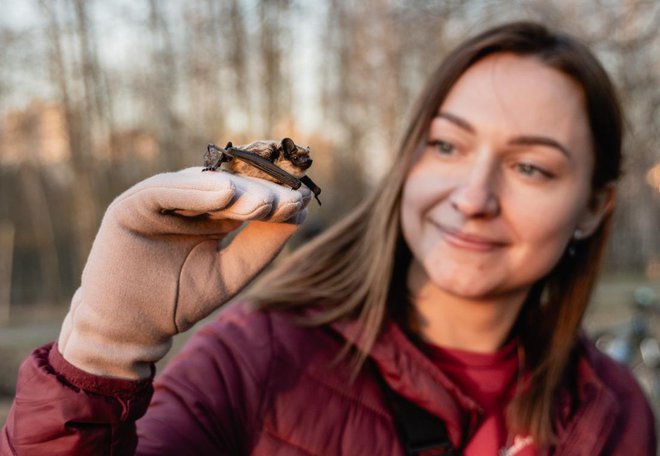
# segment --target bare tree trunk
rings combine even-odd
[[[625,155],[625,171],[620,187],[620,202],[617,212],[611,246],[610,264],[617,270],[643,272],[651,263],[660,261],[660,237],[657,230],[660,225],[660,206],[658,202],[658,191],[647,184],[644,178],[653,165],[659,161],[658,147],[660,143],[656,134],[660,126],[660,119],[657,115],[657,107],[649,97],[660,85],[660,68],[655,57],[657,47],[660,43],[660,32],[657,27],[660,16],[660,5],[643,5],[638,2],[627,1],[608,21],[613,25],[603,28],[601,33],[616,56],[616,72],[623,103],[627,108],[627,135],[624,147]],[[617,34],[611,37],[611,30],[618,30]],[[656,66],[655,71],[649,65]]]
[[[99,62],[97,46],[92,22],[89,17],[89,10],[92,0],[71,0],[76,22],[76,34],[78,46],[80,66],[79,65],[80,77],[83,83],[83,93],[82,103],[85,115],[86,123],[85,133],[86,139],[90,144],[90,155],[98,155],[100,147],[109,148],[107,152],[112,161],[116,159],[111,136],[114,126],[112,107],[112,94],[105,74]]]
[[[71,154],[71,164],[75,175],[76,189],[70,194],[74,201],[75,215],[72,219],[72,229],[75,239],[73,248],[77,250],[77,269],[81,272],[95,235],[99,220],[96,190],[92,183],[91,169],[92,157],[92,143],[89,130],[83,124],[82,119],[84,118],[80,109],[80,103],[75,101],[72,96],[68,78],[68,73],[62,45],[62,34],[55,7],[46,1],[42,0],[40,4],[48,19],[48,33],[51,45],[50,58],[52,76],[59,90],[59,98],[65,112],[65,122]]]
[[[95,42],[89,19],[88,9],[90,4],[90,0],[72,0],[75,13],[79,53],[81,77],[84,89],[84,102],[86,117],[90,122],[89,135],[91,139],[102,137],[107,138],[112,128],[111,115],[108,108],[109,102],[106,97],[107,89],[101,69],[99,65]]]
[[[0,225],[0,326],[6,326],[9,322],[10,318],[11,304],[12,272],[14,245],[14,238],[15,228],[13,223],[9,222],[2,222]]]
[[[289,0],[260,0],[259,6],[260,32],[260,51],[262,66],[263,103],[265,112],[263,129],[265,136],[271,136],[278,123],[289,118],[291,110],[291,96],[289,70],[286,64],[288,60],[285,51],[290,40],[287,20],[289,9]]]
[[[188,112],[187,117],[191,122],[193,144],[208,142],[218,136],[224,131],[223,101],[225,101],[223,86],[220,75],[226,65],[222,58],[222,42],[219,31],[224,21],[220,13],[219,7],[214,1],[206,0],[188,1],[184,15],[186,24],[185,55],[185,64],[184,71],[188,94],[187,100],[188,106]],[[226,103],[225,110],[229,111],[226,107],[230,104]]]
[[[381,128],[389,157],[388,162],[392,160],[397,146],[397,141],[401,134],[402,114],[402,107],[403,103],[402,96],[401,70],[402,64],[402,37],[397,28],[398,18],[389,0],[376,0],[374,7],[378,10],[383,12],[383,16],[380,21],[379,39],[384,49],[384,59],[381,70],[376,72],[381,75],[382,81],[381,85],[383,97],[381,108]]]
[[[365,78],[358,68],[360,64],[357,49],[360,45],[360,24],[351,13],[343,0],[333,0],[328,11],[326,36],[324,40],[325,47],[322,52],[327,56],[324,62],[325,92],[323,98],[324,118],[328,119],[327,123],[336,128],[334,153],[339,166],[333,168],[336,173],[334,181],[343,183],[337,190],[336,201],[331,203],[330,210],[336,213],[342,213],[342,207],[354,207],[365,192],[364,157],[364,138],[367,126],[363,118],[366,102],[363,98],[362,86],[365,82]]]
[[[247,58],[249,43],[249,38],[245,26],[245,20],[241,8],[239,0],[230,0],[228,18],[230,24],[222,30],[230,30],[229,35],[223,37],[229,44],[228,62],[233,76],[233,80],[236,98],[232,108],[244,113],[246,120],[246,129],[248,132],[253,130],[254,126],[254,116],[250,96],[249,86],[250,76],[247,63]]]
[[[177,79],[178,74],[176,60],[176,56],[172,36],[162,9],[163,4],[154,0],[148,0],[149,10],[149,28],[153,46],[153,53],[151,57],[153,61],[153,70],[150,78],[152,82],[146,87],[146,94],[152,111],[154,127],[160,141],[162,158],[161,159],[167,169],[174,170],[185,166],[186,161],[182,156],[183,144],[186,144],[186,136],[182,122],[178,117],[174,104],[174,99],[178,88]]]
[[[39,255],[39,267],[41,275],[41,282],[33,284],[42,290],[42,298],[46,299],[49,304],[60,304],[63,297],[59,261],[50,209],[45,190],[39,174],[39,168],[26,161],[21,168],[20,179],[23,194],[27,203],[26,208],[30,215],[32,231],[32,238]]]

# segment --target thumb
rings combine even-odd
[[[282,223],[252,221],[232,240],[230,244],[219,250],[218,241],[207,240],[198,244],[191,250],[182,267],[179,284],[180,285],[174,318],[178,332],[184,331],[212,312],[239,292],[279,254],[285,244],[298,229],[306,215],[306,210],[299,213],[289,221]]]

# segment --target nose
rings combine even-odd
[[[449,197],[450,204],[457,211],[469,218],[492,218],[497,216],[500,212],[500,204],[496,189],[497,179],[494,170],[487,164],[483,163],[476,166],[469,171],[464,178],[459,181]]]
[[[313,160],[311,158],[307,157],[303,157],[298,160],[297,165],[304,169],[308,169],[312,164]]]

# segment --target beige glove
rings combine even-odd
[[[152,363],[163,357],[170,348],[172,336],[185,330],[220,306],[238,292],[275,257],[305,217],[311,193],[303,189],[295,191],[267,181],[220,172],[201,172],[201,168],[191,168],[179,172],[156,175],[136,185],[115,199],[107,209],[82,275],[81,285],[73,297],[71,307],[64,321],[58,343],[59,350],[67,361],[89,373],[132,379],[149,377]],[[221,248],[222,239],[245,222],[250,221],[228,245]]]

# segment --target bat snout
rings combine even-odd
[[[293,160],[292,160],[294,164],[304,170],[308,169],[312,164],[313,160],[307,156],[302,156],[304,157],[298,157]]]

